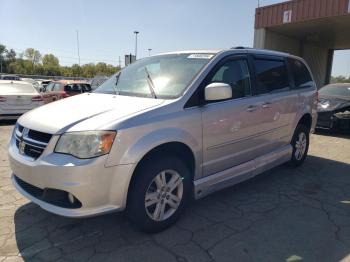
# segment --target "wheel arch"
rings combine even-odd
[[[299,120],[296,126],[300,125],[298,124],[302,124],[304,125],[310,130],[312,126],[312,117],[310,113],[305,113]]]
[[[184,162],[189,169],[191,175],[191,179],[194,180],[196,169],[196,164],[195,155],[193,151],[189,146],[182,142],[172,141],[173,142],[168,142],[158,145],[147,152],[141,159],[137,164],[131,177],[129,184],[126,202],[128,201],[130,192],[132,189],[132,185],[133,185],[139,171],[146,162],[151,161],[156,158],[167,156],[174,156],[179,158],[184,161]]]

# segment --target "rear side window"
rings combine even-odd
[[[92,90],[90,85],[88,84],[82,84],[82,88],[83,92],[91,92],[91,90]]]
[[[55,83],[52,89],[52,91],[60,91],[61,87],[61,84],[59,83]]]
[[[71,84],[66,85],[64,87],[64,91],[67,92],[72,92],[73,88]]]
[[[287,68],[285,62],[281,60],[256,59],[255,60],[255,67],[257,79],[257,89],[258,94],[263,94],[281,90],[285,89],[289,89],[289,81]]]
[[[313,82],[312,78],[309,71],[305,65],[305,64],[298,60],[294,59],[289,59],[289,63],[290,63],[295,84],[295,88],[303,88],[312,86]]]
[[[72,91],[77,93],[81,93],[82,92],[82,88],[80,84],[73,84],[72,88],[74,89]]]

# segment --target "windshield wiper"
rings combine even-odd
[[[144,67],[147,77],[147,81],[151,94],[153,98],[157,98],[154,87],[154,84],[152,79],[146,66]]]
[[[118,83],[119,79],[120,73],[116,75],[116,80],[115,85],[112,85],[112,87],[116,95],[119,95],[119,92],[117,88],[116,87]]]

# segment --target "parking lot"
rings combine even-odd
[[[304,165],[297,169],[281,166],[251,180],[219,192],[203,199],[192,203],[178,223],[167,231],[154,235],[142,234],[130,226],[123,213],[112,214],[88,219],[69,219],[50,214],[23,198],[13,187],[10,180],[10,170],[7,158],[6,144],[14,123],[1,123],[0,128],[0,261],[91,261],[233,261],[350,261],[350,138],[343,136],[331,136],[327,133],[312,135],[309,156]]]

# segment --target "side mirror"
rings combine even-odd
[[[232,98],[232,89],[230,85],[223,83],[211,83],[205,87],[205,100],[208,101],[225,100],[231,98]]]

